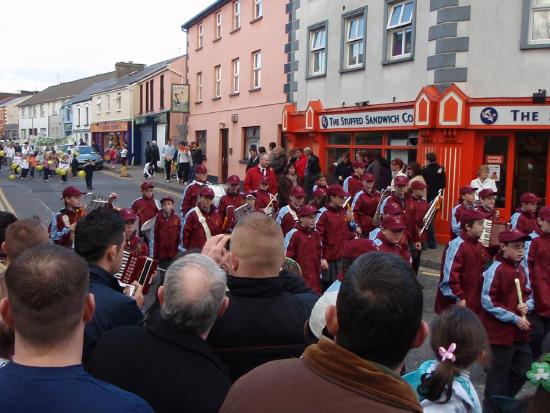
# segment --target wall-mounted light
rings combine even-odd
[[[360,107],[364,107],[368,106],[370,101],[368,100],[364,100],[366,101],[355,102],[356,106]]]
[[[532,97],[533,103],[545,103],[546,99],[546,89],[538,89],[538,91],[536,92],[534,92]]]

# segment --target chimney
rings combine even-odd
[[[144,68],[145,66],[144,64],[140,64],[134,63],[131,61],[127,62],[117,62],[115,65],[116,79],[118,79],[122,77]]]

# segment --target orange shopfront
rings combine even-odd
[[[470,98],[455,84],[442,93],[432,86],[423,88],[414,102],[397,103],[348,108],[325,109],[319,101],[310,102],[305,112],[297,112],[294,105],[286,105],[283,114],[283,128],[290,148],[309,146],[318,154],[324,172],[332,176],[334,164],[345,151],[353,158],[358,150],[372,149],[377,150],[388,159],[400,158],[407,162],[416,161],[424,165],[426,152],[436,152],[439,163],[445,166],[447,174],[447,187],[441,211],[436,217],[436,232],[439,242],[448,241],[451,210],[458,200],[458,189],[477,177],[477,170],[481,164],[489,164],[491,177],[496,179],[499,192],[497,204],[502,217],[508,219],[516,207],[521,192],[532,191],[544,199],[549,191],[549,173],[550,102],[534,103],[532,98]]]

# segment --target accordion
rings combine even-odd
[[[123,254],[123,259],[121,267],[115,276],[120,283],[130,285],[135,282],[136,282],[143,287],[143,295],[147,294],[156,274],[158,265],[158,261],[150,257],[137,254],[124,249]]]
[[[485,219],[483,225],[483,231],[480,240],[481,244],[485,247],[490,247],[495,246],[499,244],[499,234],[507,229],[507,224],[503,222],[498,222],[491,220]]]

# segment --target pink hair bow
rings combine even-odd
[[[439,347],[439,355],[442,362],[446,360],[450,360],[451,362],[455,362],[455,357],[454,352],[456,349],[456,345],[455,343],[451,343],[448,349],[446,349],[443,347]]]

